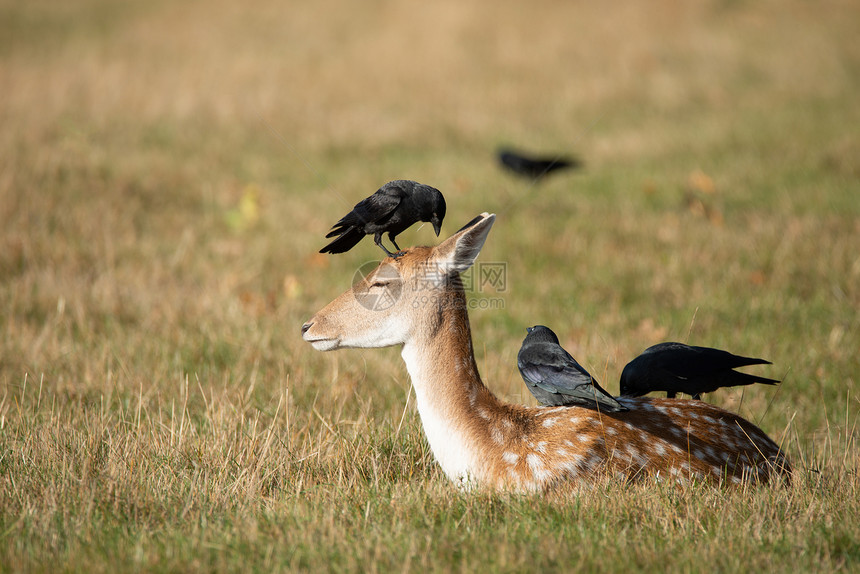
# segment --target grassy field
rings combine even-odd
[[[0,1],[0,572],[232,571],[856,571],[860,566],[860,446],[857,442],[860,369],[860,5],[846,1],[585,3],[527,2],[191,2]],[[300,339],[299,327],[312,313],[348,287],[355,270],[381,253],[368,239],[345,256],[319,256],[326,232],[354,203],[396,177],[415,179],[441,188],[449,204],[443,238],[484,210],[499,216],[479,261],[505,264],[505,289],[477,289],[471,296],[497,303],[471,315],[478,365],[490,389],[507,400],[534,404],[515,367],[526,326],[542,322],[612,392],[625,363],[653,342],[679,340],[767,358],[775,364],[755,372],[785,381],[780,387],[724,391],[706,398],[753,421],[787,448],[796,469],[792,486],[726,490],[600,481],[537,497],[461,492],[445,481],[426,445],[398,348],[318,353]],[[534,185],[499,171],[492,154],[502,144],[581,157],[585,168]],[[437,241],[427,224],[400,235],[401,246]]]

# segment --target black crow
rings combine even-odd
[[[580,163],[577,159],[559,157],[553,158],[548,158],[528,157],[509,149],[503,149],[498,152],[498,159],[502,166],[519,175],[533,179],[539,179],[553,171],[561,169],[579,167]]]
[[[752,365],[772,363],[763,359],[738,356],[722,350],[705,347],[692,346],[675,342],[665,342],[650,347],[626,365],[622,373],[620,383],[621,396],[630,397],[642,396],[653,391],[667,391],[667,398],[674,398],[678,392],[688,394],[699,400],[701,393],[714,392],[717,388],[747,385],[758,383],[773,385],[779,381],[734,371],[734,368]]]
[[[566,351],[561,347],[555,332],[544,326],[538,325],[527,329],[528,333],[518,354],[517,362],[521,374],[530,391],[541,404],[550,406],[569,405],[589,407],[608,412],[615,412],[628,410],[604,390],[590,374]]]
[[[395,240],[397,235],[418,221],[430,222],[438,237],[446,211],[446,203],[440,191],[432,187],[409,180],[395,180],[385,184],[372,195],[355,205],[354,209],[334,225],[325,238],[338,237],[321,249],[320,253],[342,253],[351,249],[366,235],[374,234],[374,242],[390,257],[396,257],[382,243],[382,235],[386,232],[397,252],[401,251]]]

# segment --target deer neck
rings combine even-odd
[[[500,404],[482,382],[475,361],[464,292],[446,293],[435,314],[431,314],[431,323],[413,334],[404,344],[402,354],[416,394],[418,410],[428,442],[442,469],[451,479],[462,483],[476,477],[475,471],[479,463],[478,446],[486,430],[486,421],[476,415],[479,408],[484,413]]]

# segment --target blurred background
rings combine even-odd
[[[115,572],[118,564],[142,570],[199,571],[404,570],[474,571],[589,570],[654,571],[837,571],[858,562],[857,428],[860,352],[860,4],[851,1],[743,0],[619,2],[399,1],[0,0],[0,570]],[[448,207],[440,239],[426,223],[398,236],[399,245],[436,244],[484,210],[499,216],[477,263],[493,275],[471,277],[470,313],[477,363],[489,389],[508,401],[534,404],[517,371],[516,356],[529,325],[548,324],[571,353],[613,394],[624,365],[651,344],[674,340],[771,360],[752,371],[784,384],[721,390],[703,398],[749,418],[788,450],[795,469],[793,487],[736,490],[608,481],[534,498],[461,493],[442,476],[425,442],[399,348],[317,352],[300,339],[300,326],[382,254],[369,238],[342,256],[319,255],[330,226],[389,179],[415,179],[443,191]],[[502,170],[495,155],[503,147],[582,163],[536,181]]]
[[[61,401],[96,403],[103,397],[138,397],[154,408],[179,396],[183,380],[250,396],[250,404],[265,410],[288,387],[292,408],[397,421],[410,386],[397,349],[317,353],[299,339],[299,327],[311,314],[348,287],[356,269],[381,255],[369,238],[344,256],[318,255],[331,224],[388,180],[407,177],[440,188],[449,203],[442,238],[484,210],[499,215],[480,260],[505,265],[505,284],[474,288],[471,297],[503,301],[500,306],[471,313],[478,364],[490,388],[506,399],[531,404],[514,360],[527,326],[544,322],[558,333],[564,346],[613,393],[624,364],[652,343],[677,340],[770,359],[775,365],[755,371],[785,381],[783,386],[720,392],[710,399],[780,432],[794,414],[802,437],[814,437],[832,415],[856,412],[860,345],[860,136],[860,6],[848,1],[561,2],[288,2],[0,1],[0,383],[8,397],[20,393],[27,380]],[[502,145],[549,156],[576,156],[584,165],[535,182],[501,171],[494,154]],[[400,235],[400,246],[438,242],[427,224]]]

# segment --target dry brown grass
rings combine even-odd
[[[856,432],[860,336],[860,199],[858,10],[852,2],[567,3],[280,3],[7,2],[0,8],[0,570],[116,570],[118,564],[149,570],[581,569],[694,570],[852,570],[860,562]],[[507,291],[473,295],[504,298],[504,309],[472,313],[479,368],[492,390],[509,399],[528,402],[514,360],[527,325],[549,323],[569,350],[612,390],[625,362],[654,341],[677,339],[763,356],[775,363],[763,373],[786,380],[780,388],[726,391],[708,399],[745,416],[785,443],[798,469],[792,488],[726,491],[598,484],[543,499],[454,492],[437,471],[408,398],[409,382],[396,349],[316,354],[297,335],[304,319],[347,287],[356,268],[379,255],[370,242],[341,257],[316,256],[328,227],[358,200],[398,176],[425,181],[445,192],[449,207],[446,235],[485,209],[500,215],[480,260],[507,263]],[[535,186],[512,179],[495,167],[491,152],[501,143],[581,155],[586,169]],[[403,234],[403,244],[434,241],[426,226]]]

